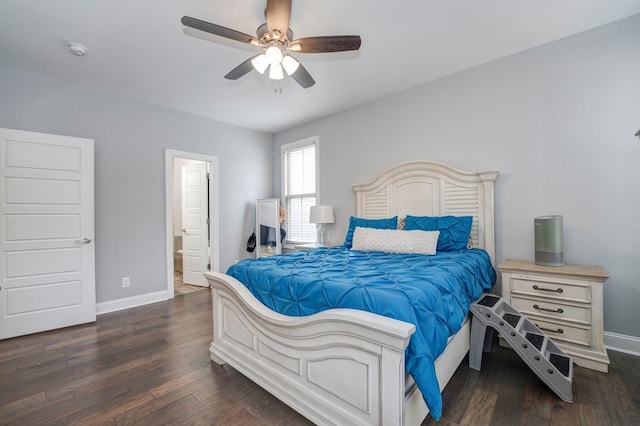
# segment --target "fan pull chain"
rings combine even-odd
[[[282,90],[281,83],[280,85],[281,80],[272,80],[274,84],[274,93],[278,94],[282,94]]]

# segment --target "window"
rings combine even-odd
[[[309,208],[317,204],[318,137],[314,137],[282,146],[282,171],[284,206],[286,210],[286,217],[284,222],[287,243],[310,243],[316,241],[316,230],[314,224],[309,223]]]

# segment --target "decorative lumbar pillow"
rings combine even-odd
[[[356,227],[362,227],[380,229],[397,229],[397,216],[389,218],[377,219],[370,219],[362,218],[351,216],[349,223],[349,228],[346,235],[344,245],[347,249],[352,247],[353,232],[354,233]]]
[[[403,253],[432,255],[436,253],[439,231],[422,231],[416,230],[412,231],[356,227],[353,236],[353,240],[352,249],[363,251],[379,251],[389,253]]]
[[[437,248],[438,251],[452,251],[461,250],[467,248],[469,240],[473,218],[472,216],[442,216],[438,217],[424,216],[414,216],[406,215],[406,221],[405,230],[440,231],[440,235]]]

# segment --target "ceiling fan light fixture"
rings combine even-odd
[[[270,66],[269,77],[270,79],[275,80],[281,80],[284,78],[283,69],[281,65],[279,64],[273,64]]]
[[[263,75],[265,71],[269,65],[269,62],[265,54],[260,54],[251,60],[251,62],[256,71]]]
[[[296,59],[289,55],[286,55],[282,60],[282,66],[288,75],[292,75],[298,68],[300,64]]]
[[[278,65],[282,62],[283,54],[281,48],[275,43],[273,43],[266,49],[265,54],[269,64],[274,65]]]
[[[292,6],[292,0],[266,0],[267,4],[265,12],[266,22],[260,25],[256,31],[256,37],[219,25],[188,16],[183,16],[180,21],[184,26],[238,42],[261,48],[258,52],[241,63],[223,77],[229,80],[237,80],[254,70],[264,75],[269,67],[268,77],[275,81],[276,92],[281,92],[282,88],[278,81],[284,78],[285,71],[298,84],[305,89],[314,85],[315,81],[303,65],[295,57],[291,57],[286,53],[325,53],[355,51],[360,49],[361,43],[361,36],[353,35],[319,36],[294,39],[293,31],[289,28]]]

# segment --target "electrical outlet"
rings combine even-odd
[[[122,286],[123,288],[130,287],[130,277],[123,277],[122,280]]]

